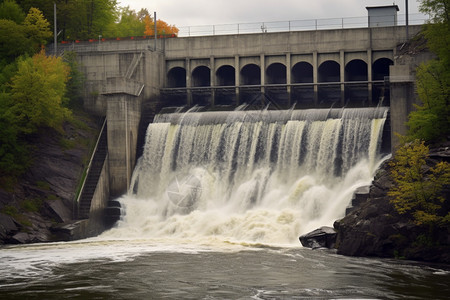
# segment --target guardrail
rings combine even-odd
[[[369,20],[367,15],[362,17],[333,18],[302,20],[282,21],[266,22],[245,23],[212,25],[190,26],[179,27],[178,37],[202,36],[215,35],[242,34],[272,32],[306,31],[313,30],[338,29],[363,28],[368,26]],[[424,14],[409,14],[409,25],[417,25],[424,24],[428,19]],[[406,24],[406,15],[397,15],[397,21],[395,25],[402,26]],[[392,26],[392,22],[379,22],[377,27]]]

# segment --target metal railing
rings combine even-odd
[[[361,28],[368,27],[368,15],[361,17],[333,18],[303,20],[281,21],[267,22],[245,23],[213,25],[187,26],[178,27],[179,29],[178,37],[204,36],[213,35],[242,34],[272,32],[306,31],[313,30],[340,29]],[[427,16],[420,14],[409,14],[409,25],[418,25],[423,24],[428,20]],[[402,26],[406,24],[406,15],[397,15],[397,20],[395,25]],[[380,17],[381,21],[377,23],[377,27],[393,26],[393,22],[386,22]]]

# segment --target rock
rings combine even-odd
[[[53,216],[56,221],[60,223],[64,223],[67,222],[72,219],[72,214],[66,206],[59,200],[47,200],[46,199],[45,204]]]
[[[324,226],[313,231],[299,237],[301,244],[305,247],[314,249],[323,248],[330,248],[328,249],[334,248],[337,234],[335,230],[331,227]]]
[[[20,232],[16,234],[11,238],[11,243],[18,244],[23,244],[28,243],[31,241],[30,236],[28,233],[22,232]]]
[[[399,215],[390,201],[391,200],[387,193],[392,185],[392,180],[389,175],[390,171],[389,160],[384,162],[371,185],[367,200],[362,202],[357,206],[352,207],[348,214],[342,219],[337,221],[333,225],[337,232],[336,242],[337,254],[356,256],[399,257],[416,260],[445,263],[450,263],[450,227],[435,227],[431,237],[429,227],[415,224],[408,214]],[[441,161],[447,159],[445,149],[433,152],[434,157],[440,156]],[[443,195],[448,199],[448,188],[444,186]],[[437,162],[429,159],[426,163],[431,166]]]
[[[19,229],[14,220],[11,216],[0,213],[0,243],[1,245],[1,241],[7,239],[7,237],[12,235],[16,233]]]

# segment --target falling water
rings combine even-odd
[[[143,156],[139,159],[133,175],[129,193],[120,199],[124,209],[124,214],[117,227],[106,234],[117,238],[153,238],[202,242],[253,243],[276,245],[298,244],[299,235],[323,225],[332,225],[333,221],[342,217],[355,189],[360,186],[369,184],[380,160],[380,148],[382,132],[388,108],[373,108],[312,110],[210,112],[199,112],[164,114],[158,115],[148,128]]]

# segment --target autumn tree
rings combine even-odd
[[[164,21],[158,19],[156,25],[157,29],[157,35],[172,34],[177,35],[179,31],[179,30],[176,26],[172,25],[170,25]],[[153,36],[154,34],[154,23],[153,19],[149,16],[145,16],[147,17],[144,19],[145,27],[145,35],[149,36]]]

